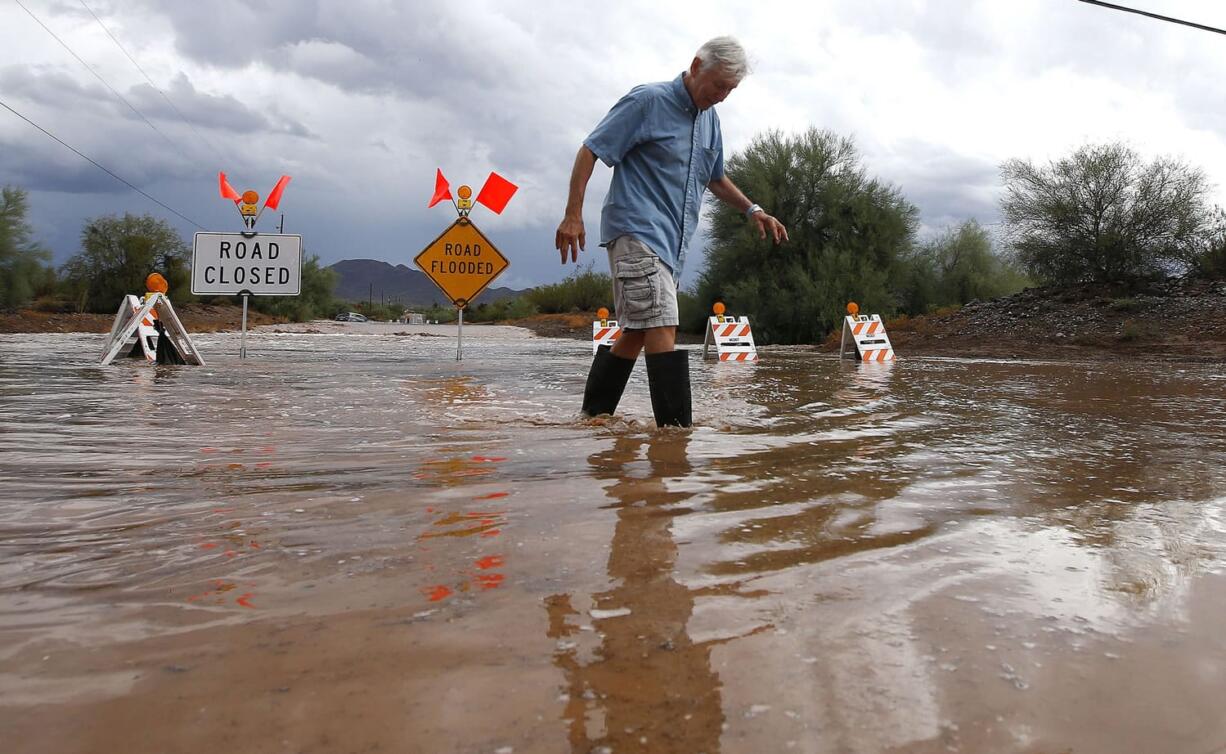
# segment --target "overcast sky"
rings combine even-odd
[[[512,262],[497,284],[521,287],[555,281],[567,273],[551,245],[565,203],[568,172],[578,145],[616,99],[636,84],[674,78],[708,37],[733,33],[749,51],[756,69],[719,109],[729,155],[767,128],[795,132],[814,126],[855,137],[870,173],[895,184],[920,208],[925,233],[970,219],[998,222],[999,164],[1009,157],[1052,160],[1087,142],[1124,140],[1146,156],[1177,155],[1204,169],[1215,185],[1215,201],[1226,205],[1226,104],[1220,86],[1226,66],[1226,37],[1069,0],[811,0],[807,3],[683,2],[281,0],[20,0],[100,76],[94,76],[13,0],[0,0],[0,100],[208,230],[238,230],[237,210],[217,195],[216,172],[225,169],[236,189],[267,192],[283,172],[294,176],[282,202],[286,226],[327,264],[350,257],[406,264],[455,217],[448,203],[426,210],[436,169],[476,190],[492,169],[521,186],[501,217],[478,206],[472,217]],[[9,112],[0,108],[0,183],[29,191],[36,234],[61,263],[77,251],[82,221],[99,214],[147,212],[167,219],[187,237],[197,228],[142,197]],[[1116,0],[1122,4],[1226,28],[1226,3],[1216,0]],[[599,165],[585,203],[590,259],[606,264],[594,241],[610,171]],[[692,282],[704,255],[693,249],[683,282]],[[153,88],[105,30],[122,44],[158,88]],[[259,229],[273,231],[276,217],[264,216]]]

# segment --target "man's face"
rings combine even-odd
[[[696,57],[691,64],[689,90],[696,106],[702,111],[724,101],[740,81],[716,64],[703,70],[701,61]]]

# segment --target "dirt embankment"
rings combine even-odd
[[[934,355],[1021,358],[1079,358],[1226,361],[1226,281],[1177,279],[1130,285],[1086,284],[1063,288],[1032,288],[1008,297],[985,302],[972,302],[952,313],[911,318],[901,317],[885,323],[896,352]],[[836,332],[822,344],[823,350],[839,350],[839,336]]]
[[[0,312],[0,333],[66,333],[70,332],[109,333],[115,318],[114,314],[71,313],[47,312],[32,310],[19,310],[15,312]],[[242,310],[239,306],[190,303],[174,307],[185,328],[191,333],[241,330]],[[271,316],[248,309],[248,326],[283,323],[286,319]]]

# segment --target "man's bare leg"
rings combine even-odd
[[[675,347],[676,326],[650,328],[645,330],[624,330],[612,349],[613,354],[620,358],[634,360],[645,347],[647,354],[663,353],[673,351]]]

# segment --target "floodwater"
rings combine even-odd
[[[94,366],[102,335],[0,335],[0,750],[14,752],[1077,752],[1226,752],[1226,378],[1220,365],[1019,362],[906,358],[893,365],[856,365],[806,351],[768,351],[757,366],[693,362],[695,429],[655,431],[640,363],[622,406],[628,421],[593,424],[575,419],[590,353],[588,343],[535,338],[513,329],[466,327],[464,362],[455,362],[454,329],[349,325],[320,334],[255,332],[243,363],[235,334],[197,336],[207,367]]]

